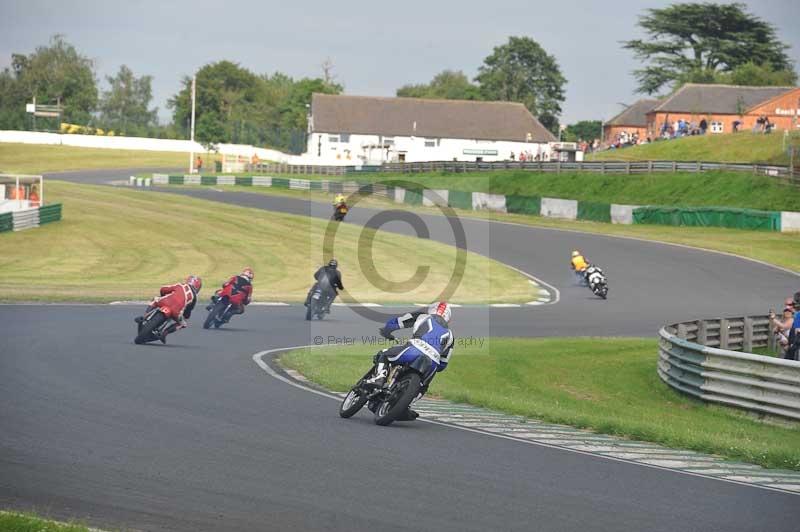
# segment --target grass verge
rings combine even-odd
[[[649,225],[622,225],[583,221],[572,221],[528,215],[509,214],[486,211],[471,211],[456,209],[458,216],[516,223],[538,227],[576,231],[614,236],[627,237],[677,244],[730,253],[780,266],[800,273],[800,234],[742,230],[712,227],[680,227]],[[223,186],[214,188],[224,191],[258,193],[324,202],[330,202],[330,195],[322,192],[281,189],[266,187]],[[438,208],[431,208],[398,204],[374,197],[366,197],[357,204],[362,207],[408,209],[421,213],[441,214]],[[187,186],[174,186],[179,189]]]
[[[660,381],[655,369],[657,342],[651,339],[589,338],[497,339],[492,337],[482,346],[459,346],[448,369],[436,377],[430,389],[432,395],[518,415],[595,430],[599,432],[709,453],[771,467],[800,469],[800,430],[797,425],[777,426],[757,421],[748,414],[731,408],[706,404],[675,392]],[[281,363],[298,371],[313,381],[335,391],[347,391],[370,365],[375,346],[296,350],[281,356]]]
[[[316,268],[323,262],[323,239],[328,222],[307,217],[273,213],[162,193],[52,181],[47,184],[49,201],[64,204],[64,220],[31,231],[0,233],[0,300],[12,301],[27,300],[109,301],[119,299],[148,299],[159,286],[193,273],[203,276],[208,290],[249,264],[256,270],[255,295],[256,300],[303,301]],[[343,272],[345,288],[342,301],[413,303],[426,301],[446,287],[456,264],[456,248],[424,239],[416,239],[346,224],[338,227],[334,250]],[[468,252],[464,276],[451,300],[462,303],[521,302],[536,299],[536,289],[526,278],[502,264]],[[375,281],[376,272],[393,283],[410,279],[418,268],[430,268],[420,286],[409,286],[400,293],[381,288]],[[360,241],[361,237],[375,235],[373,248]]]
[[[13,173],[36,174],[63,171],[97,169],[163,167],[189,167],[189,153],[145,151],[87,148],[57,145],[41,145],[6,143],[0,143],[0,173]],[[213,168],[213,155],[201,154],[206,168]]]
[[[695,136],[656,142],[617,150],[611,150],[591,155],[589,160],[662,160],[755,163],[785,165],[789,164],[789,157],[784,148],[783,131],[767,135],[748,132],[741,132],[733,134]]]
[[[0,511],[0,531],[9,532],[89,532],[89,528],[80,524],[70,523],[64,523],[43,519],[32,514],[2,511]]]
[[[402,181],[433,189],[442,189],[510,195],[536,196],[622,204],[705,207],[718,206],[776,211],[800,211],[800,187],[769,176],[756,176],[742,172],[666,173],[627,175],[606,175],[587,172],[539,173],[515,170],[493,172],[457,174],[440,173],[424,174],[354,174],[342,176],[322,176],[296,175],[298,179],[318,180],[323,179],[368,182]]]

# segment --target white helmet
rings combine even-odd
[[[432,315],[437,315],[443,318],[446,323],[449,323],[451,318],[451,306],[446,302],[437,302],[431,304],[428,308],[427,314]]]

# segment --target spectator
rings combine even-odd
[[[705,135],[708,128],[708,124],[706,118],[702,118],[699,124],[700,132],[701,135]]]
[[[201,172],[203,164],[203,160],[199,154],[196,158],[195,163],[196,172],[199,173]]]
[[[736,120],[732,123],[733,131],[734,133],[738,132],[741,125],[741,121],[737,120]]]
[[[782,316],[778,317],[771,311],[769,316],[770,324],[770,332],[774,335],[779,352],[782,357],[785,358],[789,342],[789,336],[794,318],[794,310],[792,306],[785,306],[782,313]]]
[[[512,150],[510,154],[510,159],[511,161],[515,161],[515,154]]]
[[[525,152],[521,151],[519,155],[519,160],[520,162],[524,162],[526,161],[526,157]]]
[[[39,187],[37,184],[33,184],[31,187],[28,199],[31,207],[40,207],[40,202]]]

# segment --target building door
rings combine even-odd
[[[405,162],[406,153],[400,153],[399,152],[398,157],[399,162]]]
[[[476,162],[481,163],[479,162],[483,162],[483,158],[481,157],[476,157]]]

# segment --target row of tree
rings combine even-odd
[[[658,9],[650,9],[640,18],[639,25],[647,37],[624,42],[623,47],[630,50],[647,65],[635,71],[639,92],[652,94],[675,90],[686,82],[763,86],[789,86],[797,83],[797,77],[787,53],[788,46],[779,40],[774,27],[746,10],[743,4],[681,3]],[[396,96],[476,100],[499,100],[523,102],[545,127],[556,133],[566,81],[555,58],[531,38],[512,36],[506,44],[496,47],[479,68],[477,76],[472,81],[461,71],[444,70],[426,84],[406,85],[396,91]],[[568,140],[599,138],[601,121],[587,120],[568,126],[563,135]]]
[[[188,138],[190,125],[190,77],[183,78],[181,90],[167,102],[173,113],[172,124],[158,125],[157,108],[152,107],[151,75],[137,76],[124,64],[115,76],[106,76],[108,90],[99,91],[94,62],[80,53],[60,35],[55,35],[47,45],[38,47],[32,54],[13,54],[11,64],[0,73],[0,129],[24,130],[32,128],[32,117],[26,111],[26,104],[36,99],[38,104],[59,104],[63,107],[62,122],[92,126],[122,135],[170,138]],[[231,61],[222,61],[204,66],[197,71],[196,139],[207,144],[226,142],[266,145],[299,153],[304,147],[307,107],[313,92],[340,93],[343,87],[331,80],[303,78],[297,81],[283,74],[257,75]],[[55,119],[40,119],[39,128],[60,129]]]

